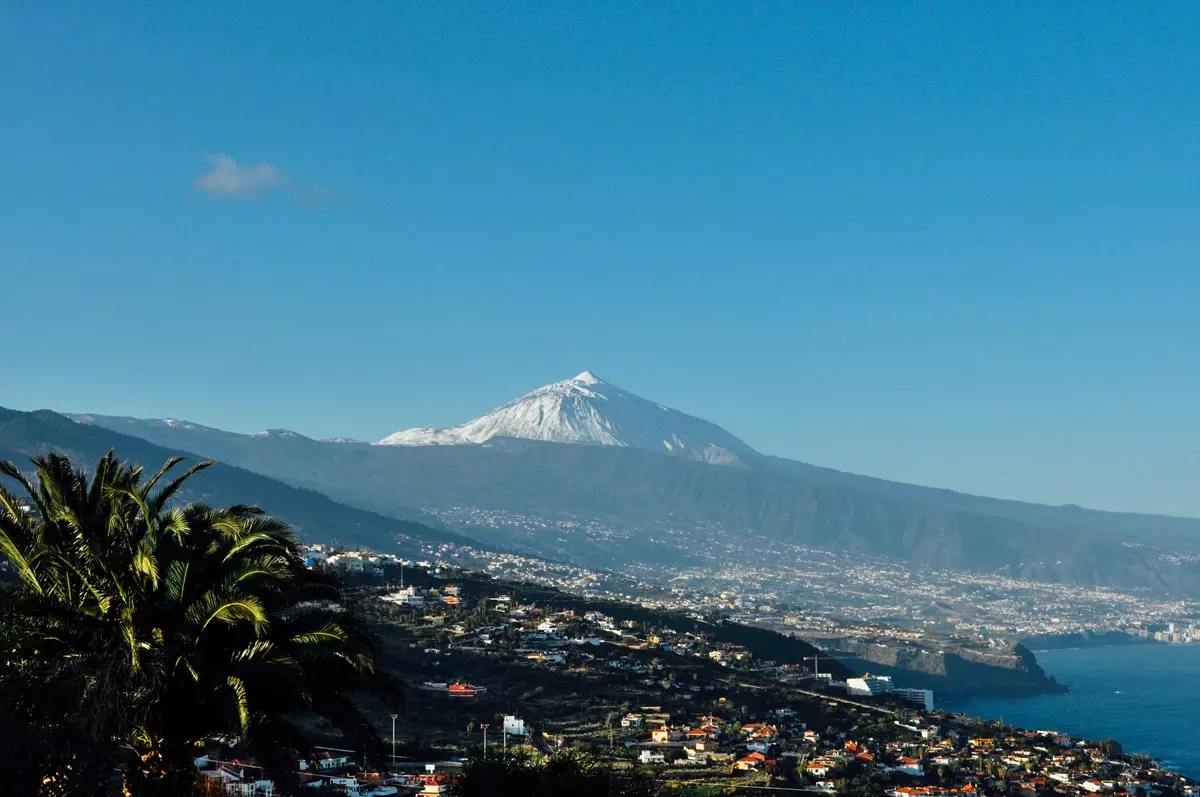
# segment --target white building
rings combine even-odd
[[[413,586],[409,586],[382,597],[382,600],[410,607],[420,608],[424,607],[425,599]]]
[[[848,694],[863,696],[874,696],[891,693],[894,689],[892,679],[888,676],[873,676],[868,673],[863,676],[848,678],[846,682]]]
[[[513,715],[505,715],[503,719],[503,732],[508,735],[525,736],[528,734],[525,721]]]
[[[922,706],[927,713],[933,711],[934,704],[933,693],[931,690],[899,687],[893,687],[891,692],[904,699]]]

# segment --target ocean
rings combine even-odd
[[[1200,646],[1146,644],[1117,647],[1079,648],[1039,652],[1035,655],[1046,672],[1071,689],[1068,694],[1018,699],[976,699],[946,704],[937,707],[991,719],[1002,719],[1009,724],[1027,729],[1053,729],[1085,738],[1118,740],[1126,752],[1147,752],[1168,766],[1192,777],[1200,777],[1200,665]]]

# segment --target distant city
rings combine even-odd
[[[668,545],[686,538],[688,549],[705,564],[684,568],[662,563],[623,566],[615,573],[549,563],[536,556],[472,553],[464,559],[510,577],[538,580],[584,594],[604,594],[666,608],[696,611],[718,608],[739,621],[776,625],[803,633],[878,635],[914,640],[931,635],[951,635],[985,645],[1023,638],[1118,631],[1162,642],[1185,643],[1199,642],[1200,603],[1105,587],[1041,582],[1002,575],[910,566],[878,557],[826,551],[765,540],[757,550],[749,550],[739,537],[722,534],[719,527],[658,527],[642,537]],[[553,523],[537,517],[465,508],[437,512],[439,519],[459,527],[501,527],[538,536],[560,531],[611,544],[633,536],[635,531],[590,520]]]

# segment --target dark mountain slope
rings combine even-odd
[[[764,458],[768,467],[780,469],[814,484],[847,487],[885,497],[906,499],[978,514],[994,515],[1049,529],[1083,530],[1124,540],[1135,540],[1149,544],[1200,550],[1200,519],[1146,514],[1101,511],[1070,505],[1053,506],[971,495],[947,489],[913,485],[839,471],[783,458],[769,456]]]
[[[469,542],[458,535],[339,504],[314,491],[296,488],[259,474],[226,464],[217,464],[190,482],[191,493],[185,497],[226,505],[240,503],[256,504],[290,522],[303,538],[314,541],[331,541],[370,546],[380,550],[393,550],[397,538],[434,542]],[[190,453],[180,447],[161,447],[145,440],[117,433],[101,427],[77,423],[61,415],[48,411],[26,413],[0,408],[0,459],[9,459],[24,469],[32,456],[53,451],[68,453],[77,464],[89,466],[112,448],[121,458],[138,463],[152,473],[170,456],[184,455],[192,462],[212,455]]]
[[[711,522],[750,546],[766,538],[815,547],[892,557],[919,565],[985,571],[1057,581],[1200,593],[1200,574],[1193,566],[1164,564],[1145,551],[1122,547],[1115,538],[1063,522],[1039,522],[919,500],[923,494],[861,488],[881,480],[837,482],[827,476],[811,478],[782,466],[729,469],[637,449],[500,439],[481,445],[437,446],[382,446],[320,442],[287,432],[248,436],[174,423],[95,417],[92,421],[125,429],[169,445],[195,450],[298,485],[315,485],[338,500],[384,513],[411,516],[414,508],[472,507],[543,516],[597,519],[638,528],[661,522],[681,525]]]

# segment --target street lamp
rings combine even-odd
[[[396,721],[398,717],[398,714],[391,714],[392,726],[392,746],[391,771],[394,773],[396,753]]]
[[[490,724],[485,723],[481,724],[483,732],[483,753],[485,760],[487,756],[487,730]]]

